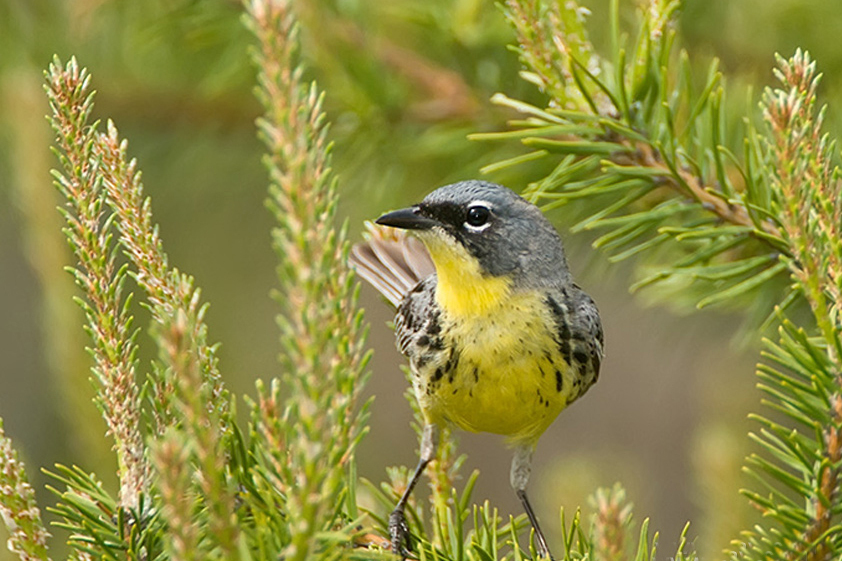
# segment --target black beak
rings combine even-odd
[[[420,214],[420,210],[417,206],[391,212],[379,217],[375,222],[380,225],[409,230],[427,230],[439,224],[437,221],[426,217]]]

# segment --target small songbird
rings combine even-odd
[[[533,452],[539,438],[564,408],[584,394],[597,380],[603,355],[603,333],[599,313],[591,297],[572,281],[559,235],[539,209],[504,186],[473,179],[441,187],[410,208],[387,213],[376,220],[378,225],[410,231],[414,237],[374,230],[368,241],[354,246],[350,260],[355,269],[397,308],[395,324],[398,349],[409,359],[413,389],[425,422],[418,466],[389,519],[392,550],[403,557],[411,546],[404,512],[407,500],[427,464],[435,457],[439,427],[451,425],[470,431],[503,434],[514,450],[510,480],[534,529],[538,555],[552,557],[526,493]]]

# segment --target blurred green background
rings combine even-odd
[[[255,378],[278,376],[275,309],[267,295],[274,286],[274,257],[269,245],[270,215],[263,208],[266,180],[252,123],[259,110],[252,94],[254,72],[247,56],[251,39],[240,23],[240,2],[225,0],[0,0],[0,415],[28,465],[43,506],[51,501],[38,467],[74,463],[108,477],[114,466],[104,425],[93,406],[82,314],[70,300],[77,292],[63,267],[72,263],[49,173],[54,166],[41,73],[55,53],[65,60],[74,54],[93,74],[98,119],[114,119],[138,160],[171,263],[195,276],[210,307],[211,340],[221,341],[221,368],[231,389],[238,395],[251,393]],[[745,483],[738,468],[749,449],[747,413],[758,408],[753,373],[758,341],[739,347],[732,344],[741,316],[719,312],[679,314],[627,294],[632,266],[611,266],[589,247],[590,238],[565,231],[576,209],[552,215],[566,241],[574,275],[598,302],[605,322],[607,352],[600,383],[556,422],[540,442],[531,489],[546,528],[557,529],[558,508],[582,506],[596,487],[623,482],[639,519],[649,516],[667,551],[673,550],[682,527],[691,520],[690,535],[702,555],[716,556],[753,516],[736,491]],[[518,147],[467,141],[467,133],[503,129],[510,115],[490,105],[487,98],[499,91],[541,104],[541,96],[519,79],[517,57],[506,47],[514,39],[499,10],[490,0],[368,0],[308,0],[298,2],[310,75],[326,90],[342,196],[341,211],[356,238],[364,220],[414,201],[436,186],[479,175],[480,166],[520,153]],[[760,89],[771,82],[775,51],[788,57],[798,46],[809,50],[826,76],[822,93],[830,104],[830,131],[838,131],[842,19],[837,0],[687,0],[680,17],[680,41],[700,69],[719,56],[728,79],[731,100],[757,100]],[[369,342],[376,351],[368,393],[375,395],[370,432],[359,451],[359,472],[378,483],[390,464],[414,465],[416,446],[399,358],[387,323],[392,313],[367,286],[362,296],[372,327]],[[509,454],[497,437],[461,434],[460,450],[469,454],[465,475],[477,467],[483,472],[474,499],[491,499],[506,514],[520,511],[508,484]],[[487,178],[519,190],[543,171],[520,168]],[[593,1],[590,23],[598,47],[606,34],[607,1]],[[623,1],[623,14],[629,29],[634,22],[635,2]],[[139,308],[137,326],[147,319]]]

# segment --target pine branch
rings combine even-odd
[[[160,531],[154,517],[146,517],[140,525],[139,511],[129,511],[120,505],[104,488],[102,481],[93,474],[76,467],[68,467],[57,465],[54,472],[44,470],[52,479],[61,483],[66,487],[63,491],[47,486],[59,499],[56,505],[46,509],[62,518],[55,525],[68,531],[70,535],[68,543],[74,551],[89,554],[103,559],[116,561],[138,550],[131,546],[132,536],[138,534],[153,535]]]
[[[580,87],[581,83],[573,65],[574,61],[581,62],[590,73],[599,73],[599,59],[595,56],[583,24],[590,11],[580,6],[562,8],[558,3],[546,3],[539,0],[507,0],[505,14],[516,32],[518,41],[517,51],[526,69],[520,74],[524,79],[534,84],[561,108],[594,112],[598,114],[616,112],[616,107],[603,92],[589,90],[583,91]]]
[[[193,278],[170,267],[155,224],[152,219],[150,198],[145,197],[136,161],[128,159],[126,142],[120,139],[116,127],[109,120],[106,132],[98,135],[95,150],[101,162],[101,172],[108,202],[115,214],[120,235],[120,241],[134,267],[133,275],[138,284],[147,294],[153,319],[161,335],[161,355],[168,367],[175,370],[168,375],[170,379],[160,382],[158,397],[166,404],[176,382],[190,374],[179,355],[186,352],[194,356],[200,379],[194,382],[206,388],[208,407],[223,424],[219,428],[224,431],[228,413],[228,399],[218,370],[215,346],[207,343],[207,327],[204,321],[206,306],[201,304],[199,290],[195,288]],[[165,418],[156,429],[161,432],[168,425]]]
[[[779,57],[776,75],[781,83],[780,89],[766,89],[763,101],[764,117],[770,133],[767,148],[771,186],[778,195],[781,227],[791,251],[789,265],[796,280],[801,285],[814,313],[818,325],[834,356],[842,358],[842,340],[839,335],[839,311],[842,300],[842,182],[834,162],[836,144],[822,130],[825,108],[818,109],[816,92],[821,76],[816,73],[816,65],[805,52],[798,50],[790,61]]]
[[[332,173],[323,95],[314,84],[306,84],[298,57],[298,26],[289,1],[254,0],[246,2],[247,24],[259,42],[253,58],[259,71],[257,95],[266,112],[257,122],[259,133],[268,150],[265,161],[271,180],[268,205],[277,222],[272,239],[279,259],[278,276],[281,285],[275,298],[283,310],[277,320],[281,329],[282,363],[288,395],[281,413],[277,384],[270,395],[260,392],[257,434],[264,445],[263,457],[291,521],[284,557],[293,560],[333,555],[325,546],[323,532],[337,525],[338,502],[356,445],[364,431],[365,407],[359,412],[359,396],[366,377],[365,327],[361,313],[356,310],[357,287],[347,263],[348,244],[345,229],[336,230],[336,181]]]
[[[201,532],[195,523],[195,511],[196,498],[192,490],[191,475],[190,470],[191,442],[178,432],[174,430],[163,435],[162,441],[156,446],[153,456],[154,465],[157,472],[166,476],[162,477],[159,485],[163,510],[163,515],[168,522],[169,534],[165,546],[173,560],[184,561],[203,559],[204,552],[200,547]]]
[[[130,331],[129,298],[122,299],[122,289],[129,266],[116,269],[111,227],[119,229],[120,241],[134,267],[133,277],[148,294],[163,364],[162,374],[153,380],[158,390],[151,407],[158,421],[152,433],[160,434],[166,427],[178,425],[191,452],[195,455],[199,476],[192,479],[208,512],[204,537],[230,559],[236,551],[237,527],[234,523],[234,493],[226,471],[222,439],[230,423],[228,399],[217,370],[214,347],[208,346],[204,312],[192,279],[170,268],[152,219],[150,201],[144,197],[135,161],[128,162],[126,142],[121,142],[115,127],[109,122],[107,134],[101,134],[87,122],[92,106],[88,74],[73,61],[63,69],[57,60],[49,69],[49,92],[54,113],[54,123],[64,155],[60,156],[66,175],[57,175],[59,187],[67,198],[71,210],[66,213],[69,239],[82,265],[75,272],[78,284],[86,290],[88,302],[83,304],[95,346],[96,372],[103,389],[99,401],[116,441],[121,479],[120,507],[130,510],[134,523],[149,524],[146,513],[140,511],[142,497],[149,494],[149,470],[140,429],[140,396],[134,379],[135,361],[134,333]],[[66,503],[57,507],[72,528],[85,523],[85,505],[72,486],[80,480],[74,477],[62,497]],[[102,541],[103,548],[131,548],[121,527],[111,527],[109,538]],[[179,486],[178,472],[168,469],[157,473],[165,488]],[[157,467],[170,467],[162,458],[166,448],[157,451]],[[110,206],[114,214],[105,214],[104,203]],[[171,525],[184,523],[182,519],[172,518]],[[100,492],[102,505],[110,498]]]
[[[455,491],[460,469],[467,457],[457,453],[457,442],[450,430],[443,430],[439,437],[440,442],[436,459],[429,464],[426,471],[430,490],[430,501],[431,519],[433,523],[433,538],[430,542],[441,548],[449,533],[448,526],[454,524],[452,509],[457,502],[459,508],[466,518],[471,507],[464,497],[470,497],[475,482],[480,472],[476,471],[472,473],[462,494],[462,500],[457,496]],[[407,398],[412,400],[419,437],[419,443],[423,424],[423,419],[415,397],[407,395]],[[458,536],[458,543],[464,543],[462,536]],[[459,525],[461,530],[461,516]]]
[[[221,549],[222,558],[235,559],[239,531],[235,523],[233,483],[226,469],[223,449],[231,424],[229,399],[218,370],[215,347],[207,343],[207,326],[203,318],[208,307],[201,304],[199,290],[195,288],[193,278],[170,268],[157,229],[152,219],[150,198],[144,198],[142,185],[135,161],[127,158],[127,143],[120,140],[116,127],[109,121],[107,131],[97,137],[96,152],[101,162],[101,175],[108,197],[108,203],[114,211],[120,233],[120,241],[134,267],[134,278],[147,294],[156,328],[156,338],[165,367],[164,376],[154,380],[160,402],[155,408],[160,423],[155,428],[158,434],[166,428],[165,423],[185,431],[196,457],[199,476],[193,478],[208,512],[205,537]],[[171,470],[157,473],[163,479],[178,477]],[[180,523],[179,519],[171,519],[170,524]],[[169,481],[170,485],[179,486],[178,481]]]
[[[808,337],[804,330],[784,321],[780,331],[780,343],[766,342],[768,364],[758,365],[759,386],[769,397],[766,404],[792,421],[794,426],[785,426],[758,414],[753,417],[764,426],[760,433],[751,435],[764,451],[750,456],[747,471],[755,476],[765,492],[743,491],[752,503],[763,512],[766,518],[776,522],[776,526],[765,528],[758,527],[743,533],[743,541],[735,550],[739,555],[753,559],[806,559],[813,560],[835,558],[842,549],[842,502],[839,495],[839,476],[842,465],[842,404],[838,368],[828,359],[827,347]],[[801,503],[792,501],[792,492],[804,499]]]
[[[749,458],[754,467],[771,474],[773,480],[805,497],[808,506],[792,505],[774,487],[769,497],[747,491],[747,496],[767,515],[781,523],[774,535],[786,536],[786,549],[762,532],[747,533],[750,545],[744,549],[759,558],[783,554],[789,559],[821,560],[835,558],[842,550],[842,496],[839,489],[842,472],[842,373],[839,319],[839,267],[842,256],[839,218],[842,208],[839,173],[834,163],[835,145],[822,130],[824,109],[817,109],[816,89],[820,78],[808,54],[799,51],[789,60],[778,57],[780,88],[765,90],[762,104],[769,135],[765,143],[767,171],[784,236],[792,251],[787,263],[800,293],[804,294],[811,307],[821,338],[810,339],[805,331],[784,320],[778,345],[767,341],[768,357],[780,367],[760,365],[761,386],[770,396],[770,405],[808,429],[803,432],[782,427],[761,416],[756,417],[767,428],[754,439],[770,453]]]
[[[28,481],[23,464],[12,446],[10,439],[5,435],[2,419],[0,419],[0,515],[10,535],[7,544],[9,551],[18,555],[21,561],[49,561],[46,542],[49,535],[42,523],[39,509],[35,501],[34,491]]]
[[[111,229],[114,218],[105,211],[100,162],[95,158],[96,126],[89,123],[93,102],[89,75],[72,59],[65,67],[55,58],[47,73],[47,92],[52,110],[51,124],[57,135],[59,160],[63,169],[54,173],[57,187],[66,198],[66,208],[62,210],[67,222],[65,233],[79,262],[71,271],[85,295],[85,300],[77,300],[87,316],[87,330],[94,344],[90,350],[95,362],[93,370],[99,388],[96,400],[115,443],[120,484],[120,505],[131,510],[137,509],[140,495],[148,493],[149,475],[140,426],[141,406],[135,379],[136,359],[136,335],[129,310],[130,298],[122,295],[127,269],[117,265]]]
[[[630,533],[632,505],[626,501],[625,492],[618,483],[611,489],[599,489],[591,499],[591,506],[595,508],[595,512],[592,532],[595,558],[607,561],[623,561],[627,559],[627,538]]]

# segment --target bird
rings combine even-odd
[[[503,185],[479,180],[466,180],[435,189],[414,206],[386,213],[375,220],[367,240],[354,245],[349,255],[352,268],[397,308],[394,325],[398,350],[409,359],[411,384],[424,421],[418,464],[388,520],[391,550],[404,558],[412,546],[405,514],[406,503],[428,463],[434,459],[442,426],[502,435],[513,451],[509,480],[534,530],[536,554],[553,559],[526,491],[537,441],[563,409],[579,398],[597,381],[603,356],[604,338],[600,315],[592,298],[573,281],[559,234],[539,208]]]

